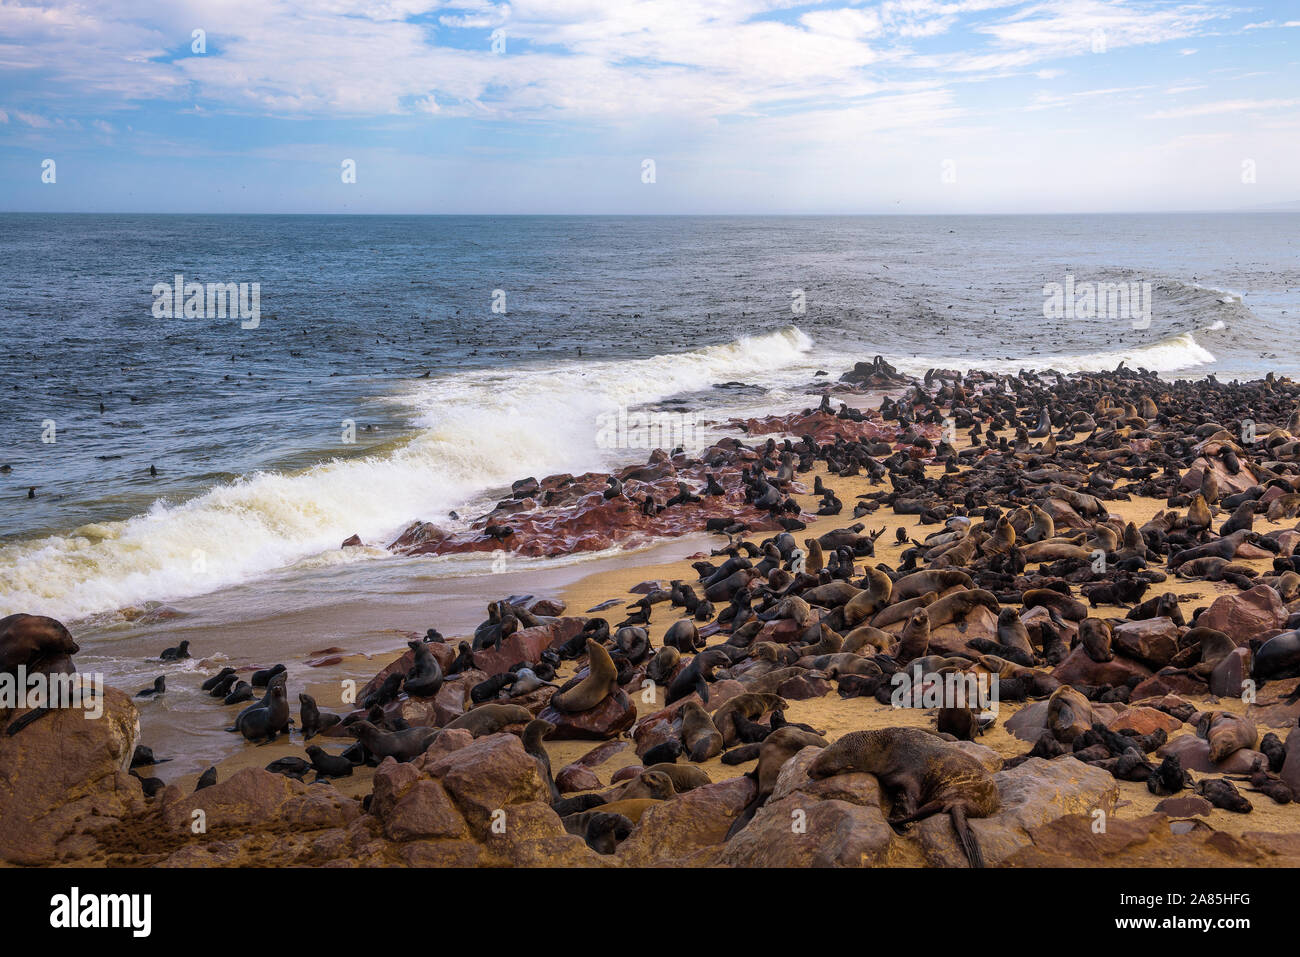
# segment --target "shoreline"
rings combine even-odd
[[[564,602],[563,617],[608,615],[611,626],[645,590],[632,590],[645,582],[698,581],[692,564],[726,541],[723,536],[694,533],[582,563],[476,578],[459,599],[467,616],[475,603],[523,593]],[[903,727],[934,729],[935,710],[890,707],[870,697],[839,697],[830,685],[821,694],[789,700],[785,718],[815,727],[831,741],[850,731]],[[793,534],[801,542],[853,524],[849,506],[879,495],[887,487],[867,475],[844,476],[819,460],[797,475],[789,493],[800,507],[807,526]],[[400,647],[376,648],[386,634],[418,637],[418,630],[401,628],[413,617],[370,631],[373,651],[352,655],[342,648],[321,649],[335,659],[310,672],[291,666],[293,696],[306,689],[323,709],[346,715],[349,706],[342,701],[340,675],[364,680],[397,660],[405,651]],[[1206,827],[1240,841],[1244,835],[1288,848],[1293,837],[1300,845],[1300,811],[1256,795],[1252,814],[1234,814],[1222,809],[1185,818],[1191,831]],[[898,514],[886,508],[858,519],[869,529],[886,527],[870,557],[857,559],[859,570],[875,565],[898,569],[917,542],[945,527],[916,514]],[[1284,738],[1294,728],[1300,705],[1282,706],[1278,701],[1298,683],[1288,679],[1270,682],[1255,704],[1229,697],[1185,695],[1199,709],[1253,716],[1261,736],[1271,731]],[[1012,735],[1006,722],[1044,699],[1032,696],[1028,701],[1001,701],[996,724],[974,740],[987,760],[998,764],[1022,757],[1034,741]],[[247,746],[215,763],[219,784],[284,757],[302,756],[303,741],[296,731],[268,745]],[[1116,824],[1148,826],[1162,800],[1139,781],[1118,780],[1110,812]],[[1227,581],[1184,580],[1170,576],[1150,593],[1173,592],[1190,622],[1194,610],[1243,593]],[[1170,507],[1164,499],[1135,494],[1125,500],[1106,499],[1106,509],[1121,525],[1148,526]],[[600,790],[612,787],[616,773],[638,762],[636,746],[626,734],[605,736],[626,744],[593,768]],[[594,750],[599,740],[547,740],[543,745],[557,774]],[[717,755],[692,765],[718,787],[741,786],[741,776],[755,768],[754,760],[726,766]],[[364,800],[378,784],[376,770],[363,766],[328,785],[344,799]],[[660,603],[646,626],[651,648],[661,648],[665,633],[681,614]],[[820,497],[811,491],[815,480],[834,488],[847,510],[836,515],[814,516]],[[831,394],[834,401],[871,414],[891,397],[883,390],[868,397]],[[155,770],[165,777],[172,802],[193,789],[198,772],[171,775],[164,764]],[[951,447],[954,458],[969,457],[956,473],[965,475],[982,454],[960,430]],[[665,686],[655,685],[653,703],[636,699],[636,727],[665,707]],[[1121,621],[1133,605],[1099,603],[1088,608],[1087,616]],[[1258,576],[1272,573],[1271,556],[1243,556],[1235,560]],[[1295,519],[1269,520],[1259,514],[1254,527],[1260,535],[1295,528]],[[928,858],[906,841],[890,863],[924,865]],[[926,482],[939,482],[949,470],[931,454],[922,470]],[[556,668],[559,686],[579,674],[584,657]],[[753,530],[735,539],[759,544],[778,532]],[[1196,735],[1191,723],[1179,721],[1169,740]],[[466,628],[443,630],[450,647],[474,629]],[[316,738],[333,753],[352,738]],[[522,590],[510,587],[516,576],[531,578],[534,587]],[[1117,492],[1141,483],[1131,477],[1115,484]],[[747,436],[749,444],[770,438],[765,433]],[[370,608],[371,619],[383,618],[386,610]],[[1028,612],[1017,602],[1002,602],[1002,606]],[[597,607],[612,600],[619,602],[602,613]],[[336,628],[348,628],[347,619],[333,622]],[[436,615],[425,617],[443,631]],[[725,629],[708,644],[726,639]],[[1216,516],[1215,527],[1228,516]],[[1118,703],[1120,716],[1128,703]]]

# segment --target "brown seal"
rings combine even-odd
[[[897,826],[947,811],[966,856],[973,867],[983,867],[982,853],[966,819],[991,815],[1000,808],[999,794],[992,776],[980,762],[959,747],[927,731],[915,728],[889,728],[847,733],[820,754],[810,766],[809,775],[816,779],[851,771],[873,773],[893,800],[891,823]]]
[[[550,700],[550,705],[561,712],[572,713],[590,710],[618,689],[617,668],[607,650],[593,639],[588,639],[586,644],[589,663],[589,674],[574,687],[555,693]]]

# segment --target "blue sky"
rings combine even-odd
[[[796,4],[766,0],[543,0],[517,3],[330,0],[0,2],[0,211],[466,213],[930,213],[1245,209],[1300,202],[1300,2],[1184,3],[1177,0],[885,0],[879,3]],[[356,163],[356,183],[343,183],[342,163]],[[642,182],[644,160],[654,160],[654,183]],[[41,181],[44,161],[54,160],[54,183]],[[204,30],[204,51],[194,52],[193,31]]]

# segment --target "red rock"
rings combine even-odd
[[[475,666],[490,676],[507,671],[514,665],[520,662],[538,663],[543,652],[550,648],[567,642],[579,633],[588,621],[582,617],[566,617],[554,621],[517,631],[503,641],[499,650],[491,647],[473,653]]]
[[[607,697],[596,707],[587,711],[575,713],[561,712],[548,705],[538,714],[539,718],[555,725],[555,730],[548,735],[549,740],[582,739],[602,740],[612,738],[631,727],[636,720],[637,711],[635,706],[624,692],[620,691]]]
[[[1064,684],[1109,685],[1122,685],[1134,674],[1145,678],[1151,674],[1150,669],[1138,662],[1120,657],[1107,662],[1096,662],[1089,658],[1082,645],[1077,645],[1053,671],[1051,675]]]
[[[329,655],[322,657],[309,659],[304,663],[310,667],[323,667],[330,666],[341,663],[343,659],[343,655]]]
[[[1170,695],[1204,695],[1208,690],[1208,686],[1193,675],[1180,669],[1166,668],[1135,686],[1130,695],[1131,700]]]
[[[809,674],[788,678],[778,686],[776,693],[790,700],[806,700],[823,697],[831,691],[831,685],[826,679]]]
[[[343,548],[360,546],[363,544],[361,539],[358,534],[354,534],[343,541],[340,547]]]
[[[1113,731],[1131,730],[1143,735],[1151,733],[1161,728],[1170,734],[1182,727],[1183,722],[1168,714],[1149,707],[1130,707],[1110,721],[1106,727]]]
[[[1155,810],[1171,817],[1180,818],[1195,816],[1209,816],[1213,808],[1209,801],[1199,796],[1190,795],[1168,797],[1159,802],[1156,806]]]
[[[1269,586],[1259,585],[1238,594],[1220,596],[1197,620],[1197,625],[1223,631],[1239,645],[1247,644],[1251,638],[1258,637],[1267,632],[1281,630],[1288,620],[1288,613],[1277,592]]]
[[[554,776],[557,786],[561,792],[566,793],[597,789],[602,786],[599,777],[589,768],[576,763],[571,763],[563,768]]]
[[[1168,616],[1138,621],[1126,621],[1113,628],[1113,642],[1115,650],[1137,660],[1150,667],[1159,669],[1166,666],[1178,651],[1179,628]]]
[[[1244,681],[1249,677],[1251,670],[1251,653],[1248,646],[1241,646],[1236,648],[1222,659],[1214,668],[1209,679],[1210,693],[1220,697],[1241,697]]]
[[[628,748],[628,741],[610,741],[596,746],[577,759],[576,763],[589,768],[597,767],[616,754]]]

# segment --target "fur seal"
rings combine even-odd
[[[406,763],[423,754],[440,732],[436,729],[427,727],[413,727],[401,731],[389,732],[382,731],[368,720],[360,720],[348,726],[348,730],[364,747],[369,754],[380,760],[386,757],[392,757],[399,762]]]
[[[850,732],[837,740],[813,760],[808,773],[816,780],[852,770],[875,774],[883,788],[890,793],[893,801],[891,824],[898,826],[938,813],[948,812],[962,847],[972,867],[984,867],[982,853],[966,819],[990,816],[1000,808],[1000,797],[992,776],[971,754],[929,732],[915,728],[891,728],[878,730]]]
[[[693,701],[687,701],[681,709],[682,721],[681,739],[684,750],[692,762],[701,763],[721,753],[723,749],[723,737],[710,717],[699,704]]]
[[[404,689],[408,695],[419,697],[431,697],[436,695],[444,682],[444,676],[440,665],[425,642],[418,640],[408,642],[408,647],[413,651],[414,663],[405,676]]]
[[[290,713],[286,689],[286,677],[281,674],[276,676],[268,685],[266,693],[261,701],[241,711],[232,727],[227,730],[241,733],[246,740],[254,741],[259,740],[274,741],[279,733],[288,731]]]
[[[321,713],[313,697],[306,693],[300,693],[300,725],[305,740],[309,740],[318,733],[336,725],[341,721],[340,716],[330,713]]]
[[[338,777],[351,776],[353,772],[353,765],[347,758],[340,755],[330,755],[317,745],[311,745],[306,748],[312,767],[317,773],[319,777]]]
[[[746,775],[757,783],[757,793],[732,824],[726,836],[727,841],[744,828],[770,797],[774,790],[781,770],[787,761],[806,747],[826,747],[827,743],[824,737],[792,727],[786,727],[773,732],[759,746],[758,765]]]
[[[271,668],[255,671],[250,680],[253,687],[265,687],[269,685],[270,680],[279,674],[285,673],[287,669],[284,664],[277,664]]]
[[[188,659],[191,657],[189,650],[190,641],[184,640],[177,646],[164,649],[160,654],[160,660],[169,661]]]
[[[588,675],[574,687],[555,693],[550,700],[550,705],[564,713],[575,713],[589,710],[599,705],[604,699],[618,690],[617,668],[604,646],[589,638],[586,645],[589,660]]]
[[[446,729],[461,728],[469,730],[475,738],[495,733],[510,725],[528,723],[534,718],[529,710],[519,705],[489,703],[481,705],[470,710],[446,725]]]
[[[688,665],[680,671],[670,684],[665,696],[665,705],[672,704],[694,692],[698,693],[702,702],[707,703],[709,695],[708,684],[713,678],[713,669],[730,664],[730,659],[717,648],[705,650],[693,656]]]

